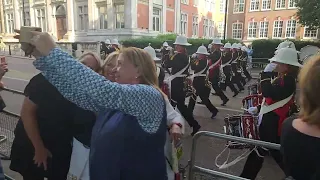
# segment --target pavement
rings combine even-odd
[[[210,96],[211,101],[220,111],[215,119],[210,118],[211,114],[204,105],[197,104],[194,111],[194,117],[198,120],[202,127],[201,130],[223,133],[224,117],[234,114],[239,114],[243,112],[241,109],[241,99],[247,95],[247,91],[241,93],[235,98],[232,97],[233,93],[227,90],[226,94],[230,99],[226,106],[220,106],[221,100],[216,96]],[[224,149],[225,141],[214,138],[202,137],[197,141],[196,165],[210,169],[228,173],[235,175],[239,175],[243,167],[245,161],[243,160],[225,170],[219,170],[215,165],[215,158]],[[9,71],[3,79],[3,81],[7,88],[23,91],[29,80],[38,72],[32,65],[32,59],[7,56],[6,59],[9,65]],[[276,180],[284,178],[284,175],[276,164],[273,159],[266,157],[265,160],[264,165],[258,176],[257,180],[265,180],[269,179]],[[16,94],[11,92],[2,91],[1,94],[7,106],[6,110],[14,113],[19,114],[24,97],[20,94]],[[183,144],[184,154],[180,163],[186,165],[190,157],[190,151],[192,143],[192,138],[190,135],[191,131],[186,123],[186,132],[183,139]],[[22,179],[20,175],[9,170],[8,166],[10,162],[9,160],[2,160],[5,173],[17,180]],[[242,150],[231,150],[230,160],[232,160],[245,151]],[[2,115],[0,118],[0,132],[3,133],[2,123],[5,121],[8,122],[8,118]],[[222,164],[227,156],[227,151],[221,158],[218,164]],[[196,180],[205,179],[214,179],[212,178],[197,176]],[[13,137],[9,137],[7,143],[10,149],[10,144],[12,141]],[[13,128],[15,120],[10,122],[10,128]],[[255,82],[253,80],[247,84]],[[0,151],[4,150],[0,146]],[[12,132],[8,133],[12,136]],[[258,73],[260,70],[256,70]],[[257,76],[254,73],[253,76]]]

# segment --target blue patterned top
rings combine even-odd
[[[41,71],[45,78],[56,87],[63,96],[69,100],[82,108],[96,112],[100,112],[109,109],[119,110],[127,114],[134,116],[144,131],[151,133],[155,133],[159,128],[162,118],[164,101],[162,95],[158,90],[151,86],[142,84],[132,85],[120,84],[109,81],[102,76],[83,65],[67,53],[58,48],[54,48],[49,54],[48,56],[41,57],[33,62],[34,66]]]

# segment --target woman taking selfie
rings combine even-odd
[[[116,83],[111,82],[88,68],[85,68],[68,54],[57,47],[55,43],[48,33],[31,32],[33,35],[31,42],[37,50],[32,53],[36,58],[34,64],[44,75],[65,97],[81,107],[95,112],[99,112],[99,116],[93,129],[90,153],[90,178],[95,180],[132,179],[150,180],[148,179],[160,180],[167,179],[165,156],[164,155],[164,147],[166,139],[166,115],[165,96],[157,86],[157,79],[153,61],[149,55],[141,49],[133,48],[128,48],[121,51],[118,58],[118,64],[115,76]]]

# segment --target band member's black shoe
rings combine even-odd
[[[240,92],[245,90],[246,89],[242,88],[239,90]]]
[[[217,112],[212,113],[211,119],[215,119],[215,118],[218,113],[218,111],[215,111]]]
[[[213,95],[217,96],[217,94],[215,93],[210,93]]]
[[[201,127],[198,123],[197,125],[193,127],[193,133],[192,131],[191,136],[194,136],[200,129]]]
[[[236,97],[239,93],[240,92],[235,92],[233,96],[234,97]]]
[[[221,106],[225,106],[226,104],[229,100],[230,99],[223,100],[223,103],[221,105]]]

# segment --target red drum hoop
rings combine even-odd
[[[242,100],[242,107],[245,109],[249,109],[251,107],[256,107],[260,105],[261,105],[263,98],[264,97],[260,94],[256,94],[254,95],[250,95],[246,97]]]

